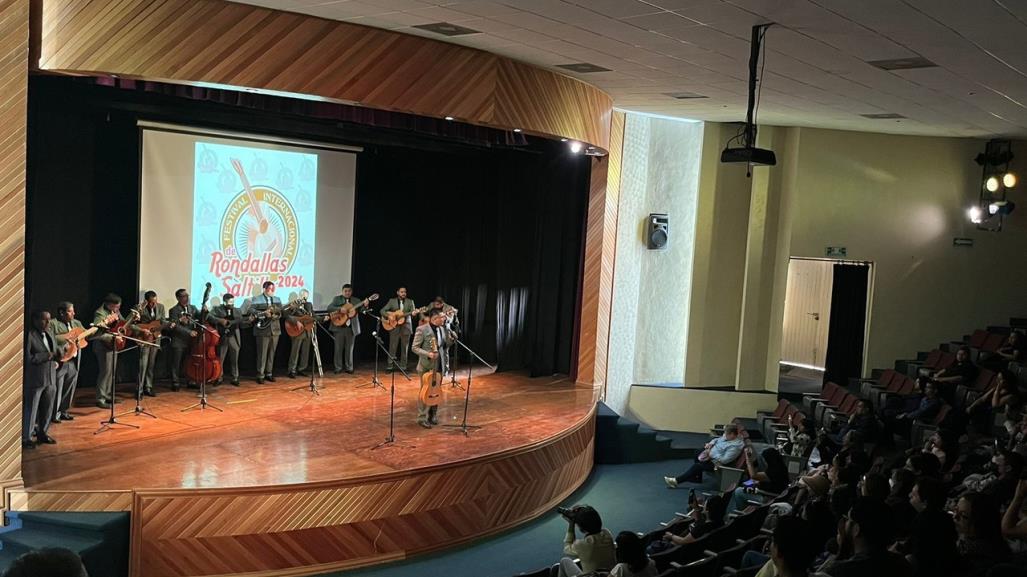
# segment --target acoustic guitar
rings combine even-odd
[[[358,307],[348,302],[338,309],[329,313],[329,318],[333,326],[341,326],[345,325],[347,321],[355,317],[358,312]],[[375,293],[364,299],[368,304],[379,299],[379,294]]]
[[[160,319],[156,319],[145,323],[136,323],[132,325],[135,330],[142,331],[138,338],[139,338],[148,342],[157,342],[160,338],[164,322]]]
[[[423,313],[427,311],[429,307],[428,306],[424,306],[407,313],[401,310],[391,311],[382,315],[382,326],[387,331],[391,331],[405,323],[408,315],[414,315]]]
[[[314,315],[305,314],[303,315],[286,317],[284,323],[286,333],[291,337],[297,337],[313,328],[315,321]]]
[[[122,320],[116,320],[113,324],[109,325],[108,329],[114,337],[114,349],[120,351],[125,349],[127,342],[122,336],[129,334],[129,330],[139,318],[139,312],[132,308],[128,317]]]
[[[419,394],[420,401],[426,406],[437,406],[441,403],[442,395],[442,381],[444,377],[441,370],[437,370],[441,362],[441,355],[438,354],[438,344],[433,335],[432,342],[432,352],[436,353],[435,362],[432,369],[421,376],[421,384]]]
[[[61,363],[69,362],[76,354],[80,350],[88,346],[88,342],[86,339],[96,333],[99,329],[95,326],[90,328],[76,327],[71,329],[66,333],[57,336],[57,343],[64,346],[63,352],[60,359]]]

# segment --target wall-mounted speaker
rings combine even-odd
[[[667,214],[651,213],[648,218],[646,229],[646,236],[647,248],[651,250],[657,250],[666,249],[669,241],[669,218]]]

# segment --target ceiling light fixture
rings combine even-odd
[[[575,141],[571,141],[569,144],[570,151],[575,154],[577,154],[582,151],[583,146],[581,142]]]
[[[443,118],[447,121],[453,121],[454,119],[454,117],[450,116],[446,116]]]

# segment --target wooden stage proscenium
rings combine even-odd
[[[93,408],[73,409],[76,420],[55,425],[51,432],[60,442],[25,454],[25,489],[8,491],[11,508],[18,510],[84,511],[121,510],[132,512],[131,574],[136,577],[170,577],[237,574],[266,575],[303,575],[396,560],[496,533],[544,513],[576,489],[592,469],[596,387],[558,379],[506,373],[474,376],[469,423],[484,426],[465,437],[459,430],[437,427],[427,431],[414,423],[416,384],[396,379],[396,444],[375,449],[389,431],[389,391],[356,387],[371,380],[369,371],[351,376],[327,378],[320,396],[292,389],[305,381],[286,379],[260,386],[247,381],[239,388],[224,385],[216,389],[211,401],[226,411],[180,411],[194,400],[192,392],[164,393],[146,405],[158,418],[127,416],[123,420],[143,427],[92,434],[105,413]],[[446,424],[460,423],[464,391],[448,385],[439,418]],[[129,390],[122,390],[121,410],[131,410]]]

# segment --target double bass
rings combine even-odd
[[[192,339],[189,356],[185,361],[184,371],[191,382],[203,384],[220,379],[222,375],[222,367],[217,349],[220,339],[219,331],[207,321],[205,309],[211,289],[211,283],[207,282],[205,289],[198,317],[194,322],[194,329],[198,335]]]

